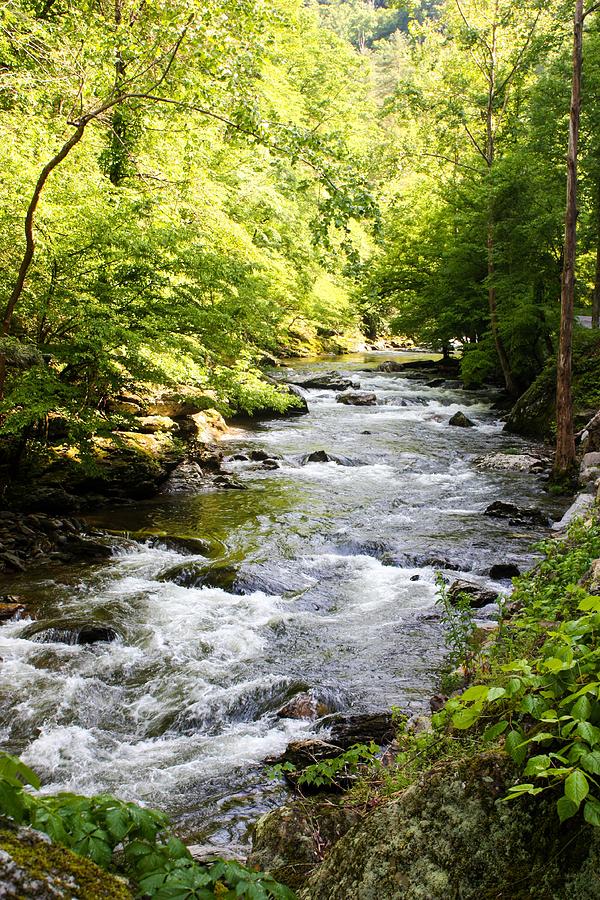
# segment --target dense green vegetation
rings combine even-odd
[[[273,404],[273,390],[256,376],[267,356],[340,349],[391,330],[437,349],[464,348],[463,377],[470,384],[501,377],[513,394],[524,390],[556,351],[563,235],[566,133],[569,102],[570,10],[559,3],[424,2],[406,6],[367,0],[240,0],[203,4],[151,4],[10,0],[3,5],[0,35],[0,159],[5,201],[0,222],[0,257],[4,271],[0,363],[2,433],[21,440],[41,437],[48,414],[65,416],[75,436],[112,427],[106,398],[140,381],[156,384],[186,383],[213,390],[241,410]],[[598,279],[600,179],[598,91],[600,44],[595,14],[586,21],[581,154],[579,302],[585,313]]]
[[[168,900],[202,900],[215,897],[228,898],[241,897],[250,900],[290,900],[293,896],[289,890],[264,874],[253,872],[234,862],[217,862],[207,867],[194,862],[186,846],[169,831],[167,818],[164,814],[107,796],[86,797],[66,793],[45,797],[32,793],[41,786],[37,775],[16,757],[4,753],[0,758],[0,803],[2,812],[18,825],[28,825],[46,834],[59,845],[67,847],[105,869],[126,875],[135,887],[136,895]]]
[[[33,221],[34,257],[12,313],[8,302],[1,349],[8,371],[3,402],[4,433],[19,433],[56,410],[92,429],[102,426],[105,397],[138,380],[160,383],[186,382],[216,389],[222,396],[242,394],[242,405],[251,406],[262,389],[252,374],[264,354],[318,346],[318,336],[342,336],[356,325],[348,298],[348,265],[369,248],[368,233],[355,222],[371,219],[376,212],[366,184],[374,120],[366,64],[346,41],[319,26],[316,12],[293,0],[266,4],[246,0],[195,5],[121,2],[110,8],[98,3],[25,3],[4,3],[1,41],[1,163],[5,202],[0,231],[5,303],[16,281],[24,250],[23,223],[42,169],[73,136],[78,140],[47,178]]]

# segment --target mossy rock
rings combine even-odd
[[[304,799],[296,801],[262,816],[254,826],[252,850],[247,862],[250,867],[269,872],[275,879],[293,888],[297,888],[304,884],[309,874],[322,860],[325,853],[354,825],[362,818],[362,812],[330,802],[313,801]]]
[[[510,412],[506,425],[506,430],[525,436],[545,440],[553,439],[555,432],[556,377],[556,364],[546,367],[528,389],[518,400]],[[577,332],[573,357],[573,393],[574,409],[577,427],[582,427],[600,407],[600,335],[593,332]]]
[[[60,897],[66,900],[131,900],[134,896],[126,881],[106,872],[89,860],[79,856],[66,848],[51,843],[48,838],[30,829],[22,828],[15,830],[3,826],[0,830],[0,896],[22,900],[55,900]]]
[[[480,755],[464,761],[440,764],[395,799],[375,809],[341,838],[299,892],[301,900],[426,900],[592,900],[600,897],[600,871],[597,864],[600,842],[597,831],[576,818],[560,826],[554,798],[550,793],[509,803],[499,802],[517,777],[508,756],[499,752]]]

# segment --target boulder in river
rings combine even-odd
[[[528,453],[493,453],[480,458],[476,463],[479,468],[500,471],[507,471],[532,473],[541,472],[545,470],[547,466],[547,461],[539,456]]]
[[[247,486],[231,476],[225,475],[218,475],[213,480],[213,484],[219,488],[231,490],[247,490]]]
[[[347,405],[360,406],[370,406],[377,405],[377,399],[375,394],[371,392],[359,391],[351,391],[349,390],[337,395],[336,400],[339,403]]]
[[[519,507],[513,503],[502,501],[495,501],[484,510],[484,515],[494,518],[508,519],[510,525],[525,525],[545,527],[549,526],[549,521],[548,516],[539,509],[535,507]]]
[[[499,563],[491,566],[489,573],[490,578],[497,580],[513,579],[513,577],[517,577],[521,574],[518,566],[513,563]]]
[[[462,411],[458,411],[453,415],[449,421],[449,425],[453,426],[458,427],[468,428],[475,427],[475,423],[468,418]]]
[[[332,712],[331,708],[324,700],[319,698],[316,694],[310,691],[298,693],[294,696],[278,710],[276,714],[279,718],[300,719],[309,719],[314,720]]]
[[[275,470],[280,468],[280,464],[278,460],[274,458],[266,458],[262,463],[262,468],[268,470]]]
[[[10,621],[9,620],[22,618],[27,612],[27,607],[20,597],[12,595],[0,595],[0,622]]]
[[[345,750],[355,744],[366,744],[373,742],[381,746],[391,743],[396,738],[396,729],[391,711],[345,715],[336,715],[329,720],[325,720],[324,724],[330,724],[331,741]]]
[[[351,467],[363,465],[360,461],[343,456],[329,453],[323,450],[318,450],[302,456],[299,461],[302,466],[311,463],[328,463],[332,462],[338,465]]]
[[[339,391],[344,391],[353,388],[361,387],[359,381],[353,376],[346,375],[339,372],[331,371],[328,372],[304,375],[297,375],[291,376],[287,379],[290,384],[304,388],[321,389],[325,389]]]
[[[211,563],[194,561],[190,560],[176,565],[165,570],[156,577],[159,582],[171,582],[180,586],[190,588],[197,588],[204,587],[221,589],[229,593],[242,593],[240,578],[237,567],[226,563]]]
[[[70,645],[89,645],[99,643],[106,643],[115,641],[119,636],[115,629],[102,623],[76,623],[59,620],[40,622],[30,625],[22,632],[21,637],[40,643],[62,643]]]
[[[456,602],[461,595],[467,595],[471,608],[480,608],[496,601],[498,596],[497,591],[488,589],[476,583],[461,579],[458,579],[452,583],[447,592],[448,597],[451,602]]]

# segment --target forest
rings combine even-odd
[[[164,384],[187,383],[216,392],[225,409],[251,411],[274,401],[272,389],[260,378],[260,365],[271,356],[348,348],[365,336],[402,335],[434,350],[461,349],[461,374],[468,385],[500,378],[513,398],[524,391],[557,351],[559,325],[571,71],[572,16],[565,4],[448,2],[405,9],[362,1],[301,4],[297,2],[208,4],[56,3],[4,3],[1,52],[3,208],[0,251],[5,274],[1,358],[2,430],[7,448],[47,433],[48,417],[63,419],[73,440],[112,427],[108,399],[138,381]],[[579,197],[576,307],[597,325],[600,276],[599,37],[594,13],[586,20],[579,153]]]
[[[28,898],[200,900],[600,900],[600,780],[600,3],[564,0],[0,0],[0,857],[0,895]]]

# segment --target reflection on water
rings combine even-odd
[[[280,458],[280,468],[266,470],[260,462],[230,461],[229,470],[248,487],[247,491],[192,490],[101,512],[92,521],[100,526],[131,531],[145,529],[209,538],[217,556],[240,574],[246,593],[238,595],[216,587],[188,588],[159,577],[184,558],[173,549],[128,542],[108,565],[27,573],[10,586],[38,600],[43,618],[101,622],[117,630],[118,641],[90,646],[39,643],[21,638],[23,622],[0,629],[2,741],[42,772],[49,790],[110,791],[169,809],[184,831],[218,843],[243,841],[247,823],[276,800],[281,789],[266,781],[260,762],[315,726],[276,718],[275,712],[298,688],[319,687],[336,708],[358,711],[392,706],[419,708],[431,694],[443,644],[438,621],[429,615],[435,599],[435,573],[439,568],[485,581],[491,564],[502,560],[527,565],[535,532],[517,534],[504,522],[483,518],[482,511],[494,498],[545,506],[550,515],[559,513],[534,476],[482,471],[473,464],[478,456],[520,444],[503,434],[487,397],[464,392],[457,386],[428,388],[420,380],[375,371],[359,373],[363,389],[376,392],[378,406],[355,407],[338,404],[333,391],[308,390],[309,416],[263,423],[224,441],[225,452],[260,448]],[[299,363],[295,367],[356,370],[407,354],[363,354],[327,362]],[[351,459],[357,466],[320,462],[301,465],[302,457],[316,449]],[[473,429],[450,428],[447,421],[460,408],[477,424]]]

